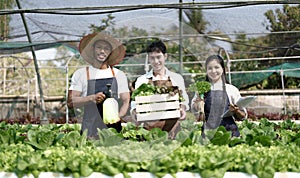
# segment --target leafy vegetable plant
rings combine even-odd
[[[200,81],[190,84],[190,85],[188,89],[189,91],[194,92],[198,92],[199,95],[203,95],[204,93],[209,92],[211,88],[211,84],[209,82],[205,81]]]
[[[13,172],[20,178],[30,173],[35,177],[39,177],[39,173],[46,172],[62,173],[66,176],[71,175],[75,178],[86,177],[97,171],[111,177],[121,173],[128,178],[128,173],[137,172],[149,172],[158,177],[163,177],[167,174],[174,175],[178,172],[184,171],[199,174],[203,177],[224,177],[225,172],[241,172],[255,175],[259,178],[273,178],[275,172],[300,172],[299,160],[300,156],[300,125],[290,120],[277,123],[270,122],[266,119],[262,119],[258,122],[251,122],[246,120],[238,124],[242,137],[231,138],[230,133],[223,127],[219,127],[213,138],[206,144],[201,144],[201,127],[192,123],[183,124],[182,129],[175,140],[168,140],[167,134],[157,128],[149,131],[130,125],[119,133],[112,129],[104,129],[99,132],[99,139],[96,143],[86,139],[86,132],[80,134],[77,125],[68,125],[57,127],[53,125],[29,126],[11,125],[0,123],[0,129],[2,134],[0,148],[0,170],[4,172]],[[5,135],[6,131],[10,134]]]
[[[179,90],[178,86],[156,86],[151,84],[145,83],[141,85],[136,89],[134,90],[131,96],[132,100],[135,100],[135,97],[140,96],[148,96],[156,94],[167,94],[174,95],[178,93],[179,95],[179,101],[184,101],[184,98],[182,97],[181,90]]]
[[[37,149],[45,150],[46,149],[50,146],[55,144],[57,141],[63,137],[63,134],[60,133],[58,134],[52,130],[44,129],[40,129],[42,130],[29,130],[28,133],[28,141],[24,142],[31,145]]]

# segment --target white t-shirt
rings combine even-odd
[[[86,67],[76,70],[74,73],[71,80],[71,84],[69,90],[74,90],[82,92],[81,96],[87,96],[87,80]],[[120,97],[120,93],[129,92],[128,83],[127,77],[126,76],[124,72],[116,68],[113,68],[117,82],[118,86],[118,97]],[[113,77],[113,74],[111,68],[103,69],[98,69],[91,66],[89,66],[89,73],[90,79],[100,79],[109,78]]]

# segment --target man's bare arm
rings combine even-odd
[[[130,96],[129,92],[124,92],[126,93],[120,93],[120,98],[122,102],[122,104],[120,108],[119,115],[120,118],[124,117],[125,116],[126,116],[129,106],[130,100]]]
[[[100,92],[96,94],[83,97],[81,96],[82,92],[73,90],[69,90],[68,95],[67,104],[69,108],[77,107],[81,107],[91,102],[98,103],[103,102],[105,99],[105,94],[104,94],[101,92]]]

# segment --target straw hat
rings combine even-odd
[[[96,41],[101,40],[107,41],[107,42],[111,44],[112,48],[112,51],[107,60],[108,60],[108,65],[112,66],[117,64],[121,62],[123,59],[125,55],[125,47],[122,45],[123,44],[114,38],[106,34],[102,33],[92,33],[82,38],[79,44],[79,51],[84,60],[90,64],[93,65],[95,61],[94,52],[93,46]]]

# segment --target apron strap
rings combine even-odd
[[[90,80],[89,69],[88,65],[87,67],[86,65],[86,70],[87,80]]]
[[[113,77],[115,77],[115,73],[112,66],[111,68],[110,66],[112,73]]]

